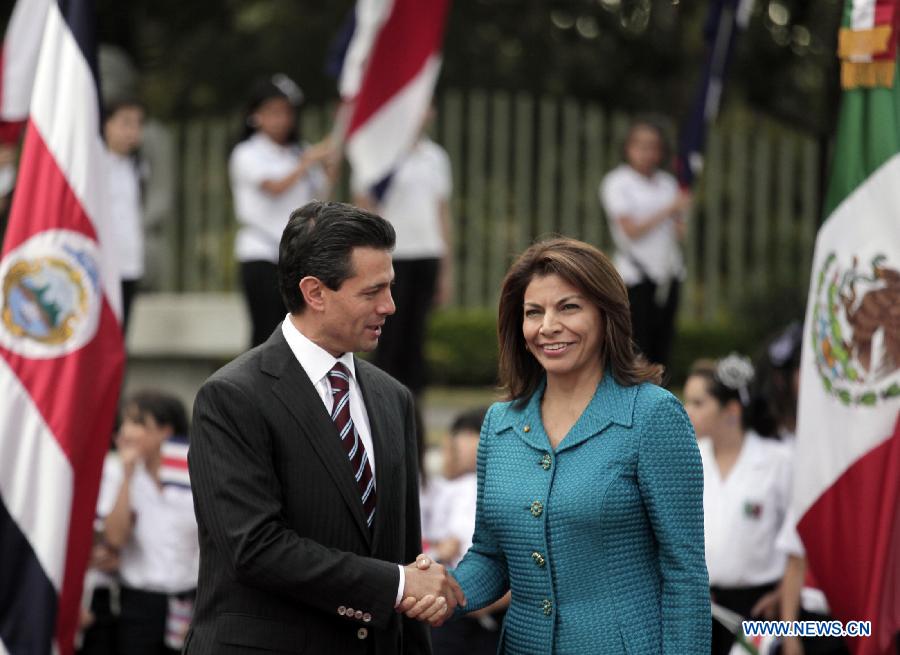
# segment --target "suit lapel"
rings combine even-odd
[[[371,536],[365,518],[359,492],[335,427],[319,395],[278,330],[276,335],[280,337],[280,343],[272,343],[275,336],[269,342],[273,350],[271,362],[283,363],[277,373],[269,366],[269,372],[275,374],[278,378],[273,385],[273,391],[292,415],[301,431],[311,444],[338,488],[366,541],[371,545]]]
[[[385,409],[387,402],[381,388],[371,377],[365,367],[357,358],[355,368],[357,381],[362,393],[369,421],[370,431],[375,451],[376,509],[373,533],[373,549],[377,547],[383,530],[391,528],[386,523],[389,512],[387,508],[390,503],[397,502],[394,492],[397,487],[390,473],[393,467],[389,465],[396,461],[398,448],[396,434],[400,432],[402,445],[402,424],[398,417],[391,416]]]

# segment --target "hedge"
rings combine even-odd
[[[488,386],[496,384],[497,358],[496,315],[494,310],[480,309],[444,310],[436,312],[431,316],[426,347],[426,356],[429,368],[429,379],[432,384],[455,386]],[[747,325],[738,325],[723,319],[714,323],[681,321],[676,332],[672,361],[667,376],[669,385],[681,386],[692,363],[702,357],[720,357],[734,350],[751,355],[757,352],[760,342],[758,331]]]

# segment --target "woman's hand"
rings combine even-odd
[[[446,595],[428,593],[419,598],[414,595],[406,596],[397,608],[398,612],[404,613],[408,617],[427,622],[434,627],[440,626],[450,615],[457,604],[465,606],[466,600],[464,594],[456,581],[445,573],[442,566],[436,565],[445,575],[448,580],[450,593]],[[422,571],[428,571],[431,567],[433,562],[431,558],[423,553],[416,557],[415,570]],[[407,573],[407,587],[409,587],[409,573]]]

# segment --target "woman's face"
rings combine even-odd
[[[267,136],[278,144],[286,142],[295,125],[295,109],[287,99],[279,97],[274,97],[263,102],[253,114],[254,125]]]
[[[637,126],[631,131],[626,146],[626,158],[630,166],[644,175],[650,175],[659,167],[662,161],[663,148],[659,133],[654,129],[647,126]]]
[[[684,401],[685,409],[693,425],[697,437],[716,437],[725,418],[724,408],[717,399],[708,392],[708,381],[704,376],[694,375],[687,378],[684,389]]]
[[[534,277],[525,290],[524,301],[523,335],[528,348],[549,376],[565,376],[576,375],[599,365],[603,331],[599,309],[578,289],[556,274]]]

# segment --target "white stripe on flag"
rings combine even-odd
[[[47,10],[51,0],[19,0],[14,8],[4,36],[3,53],[2,89],[0,89],[0,120],[9,121],[22,121],[27,118],[32,90]]]
[[[104,173],[96,170],[97,162],[107,162],[105,150],[100,134],[100,110],[97,99],[97,89],[92,72],[78,44],[60,12],[58,4],[53,3],[48,12],[43,44],[38,64],[36,83],[32,96],[31,119],[53,156],[59,168],[94,227],[100,244],[101,271],[106,297],[117,317],[121,317],[121,290],[112,221],[106,220],[107,206]],[[59,103],[61,98],[66,98],[66,109],[71,115],[68,120],[59,120]],[[73,125],[85,126],[96,125],[97,130],[72,130]]]
[[[861,30],[874,28],[875,22],[875,10],[876,0],[853,0],[851,14],[851,28],[855,30]]]
[[[410,116],[424,117],[440,70],[441,58],[436,54],[429,57],[418,74],[403,88],[399,91],[349,137],[346,149],[353,169],[354,179],[354,188],[368,188],[378,183],[392,171],[418,138],[419,129],[410,129]]]
[[[795,475],[792,505],[794,516],[799,517],[861,457],[891,437],[898,413],[889,406],[899,407],[897,400],[886,400],[883,409],[844,405],[825,390],[815,360],[816,355],[812,347],[805,346],[801,360],[801,381],[799,394],[797,460],[804,463]],[[819,231],[816,241],[812,270],[815,277],[829,253],[840,251],[846,255],[841,262],[842,267],[851,268],[849,252],[857,255],[862,269],[876,254],[886,254],[891,262],[898,261],[897,241],[884,238],[897,223],[897,182],[900,178],[900,154],[896,154],[875,171],[836,207]],[[814,308],[818,300],[814,276],[808,300],[804,339],[810,336]]]
[[[58,592],[61,588],[64,572],[73,488],[73,472],[69,461],[30,396],[4,358],[0,358],[0,413],[7,427],[0,432],[0,494],[9,513],[29,542],[46,574]]]
[[[341,98],[345,100],[350,100],[356,96],[362,82],[370,54],[377,35],[386,20],[390,14],[394,4],[393,0],[358,0],[355,11],[355,28],[346,52],[339,80],[339,90]]]

